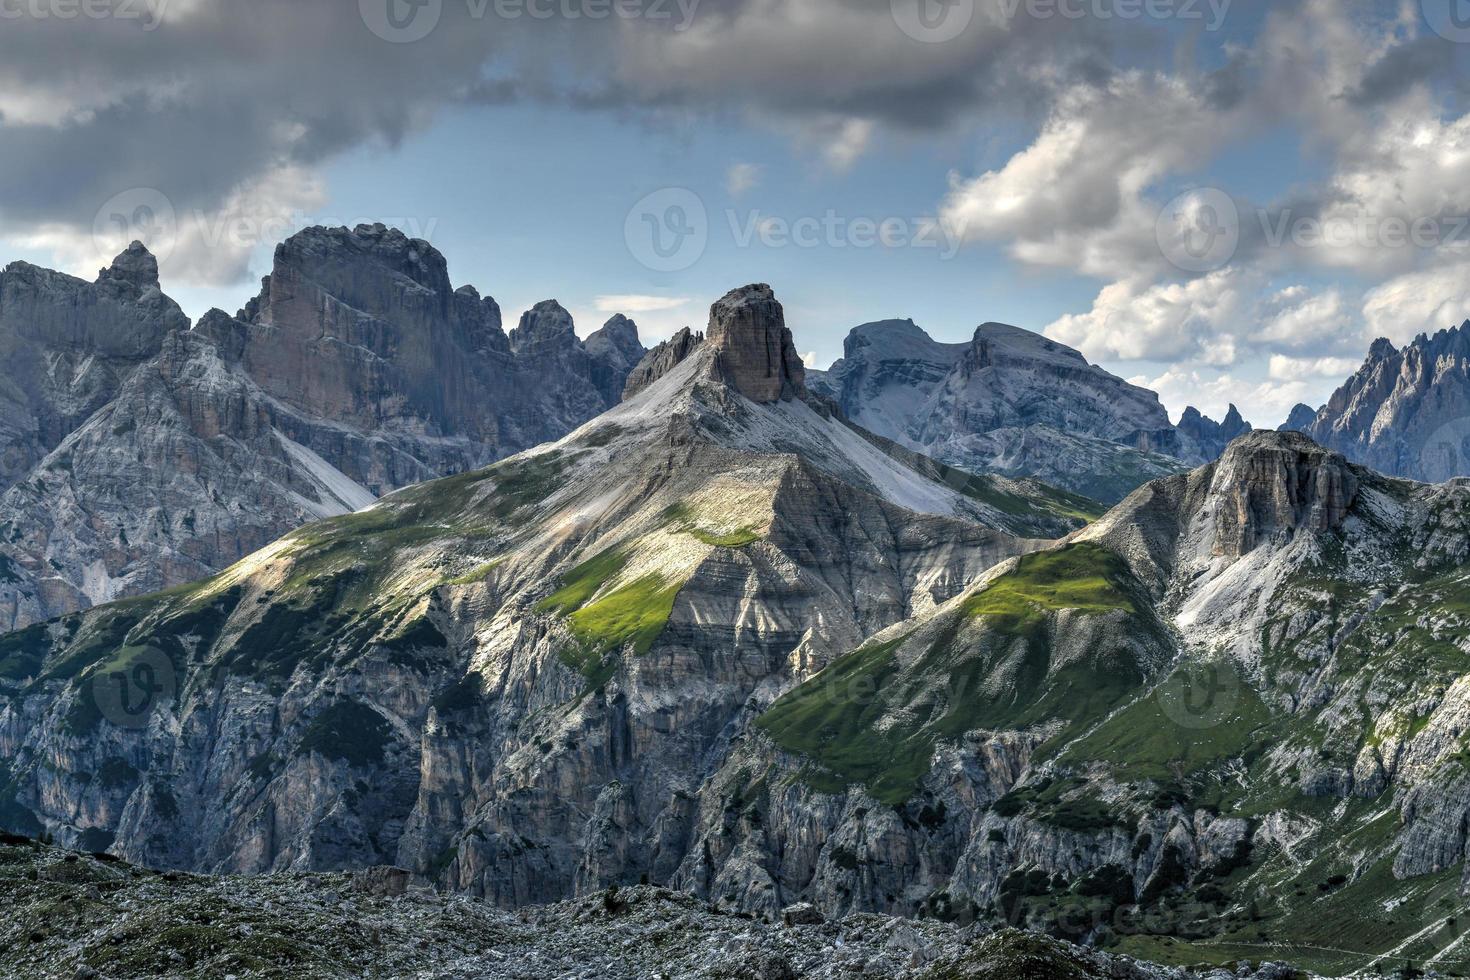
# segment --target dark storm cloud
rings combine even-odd
[[[396,143],[450,104],[496,105],[533,100],[591,111],[729,111],[775,125],[844,117],[930,130],[1004,104],[1006,113],[1043,113],[1050,92],[1070,81],[1104,78],[1112,73],[1107,25],[1091,20],[1018,18],[1000,23],[997,0],[978,0],[970,26],[956,39],[929,45],[898,30],[889,0],[808,0],[798,5],[757,0],[641,1],[643,17],[566,17],[563,12],[595,10],[586,0],[556,0],[555,17],[535,17],[494,0],[444,0],[435,29],[413,43],[389,43],[369,30],[353,0],[153,0],[150,8],[163,10],[159,23],[130,19],[0,18],[0,201],[5,229],[38,225],[89,228],[100,205],[112,195],[136,186],[158,188],[180,209],[215,210],[238,188],[284,167],[310,167],[364,142]]]
[[[1421,38],[1394,48],[1372,66],[1360,82],[1349,94],[1349,101],[1356,106],[1369,107],[1394,100],[1417,85],[1447,76],[1452,65],[1456,45],[1442,38],[1434,36]]]

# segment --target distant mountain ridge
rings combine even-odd
[[[1373,343],[1363,364],[1317,411],[1306,405],[1296,405],[1283,428],[1302,432],[1358,462],[1388,474],[1434,483],[1470,473],[1470,323],[1419,336],[1401,349],[1382,337]]]
[[[825,373],[813,372],[813,388],[833,398],[855,422],[874,432],[958,467],[1032,477],[1108,502],[1117,501],[1143,482],[1216,458],[1231,438],[1250,428],[1235,413],[1221,426],[1188,409],[1179,426],[1173,425],[1155,393],[1133,385],[1087,362],[1080,352],[1035,333],[1004,324],[982,323],[969,343],[949,344],[935,341],[911,320],[884,320],[855,327],[844,342],[844,356]]]
[[[307,521],[352,511],[397,488],[473,468],[562,435],[615,404],[642,350],[633,321],[617,316],[584,343],[575,336],[570,315],[555,300],[536,305],[510,337],[502,330],[500,306],[471,287],[452,288],[445,259],[433,246],[379,225],[307,229],[279,246],[260,293],[235,317],[213,309],[195,325],[161,292],[156,260],[137,242],[93,283],[16,262],[0,275],[0,409],[0,626],[15,628],[79,608],[203,578]]]

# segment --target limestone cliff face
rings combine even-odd
[[[427,244],[380,225],[306,230],[280,246],[261,292],[236,318],[213,310],[194,327],[159,290],[156,261],[137,244],[91,284],[27,266],[13,266],[0,277],[0,337],[12,375],[0,391],[0,475],[6,474],[0,625],[15,627],[101,602],[180,584],[208,575],[307,521],[358,509],[392,489],[472,468],[562,435],[613,405],[641,351],[633,321],[617,319],[583,345],[564,310],[550,302],[527,315],[544,326],[516,350],[502,329],[499,306],[470,287],[451,288],[444,257]]]
[[[19,482],[51,450],[117,393],[129,372],[157,353],[167,334],[188,328],[188,320],[176,304],[159,292],[156,261],[136,242],[92,283],[23,263],[14,263],[0,273],[0,490]]]
[[[1358,480],[1347,461],[1339,454],[1328,452],[1298,433],[1262,433],[1246,436],[1231,443],[1215,468],[1210,494],[1217,500],[1214,554],[1238,558],[1277,533],[1339,531],[1357,496]]]
[[[1470,474],[1470,327],[1469,323],[1431,335],[1421,335],[1400,350],[1386,339],[1376,340],[1363,364],[1315,414],[1295,410],[1287,427],[1303,432],[1354,461],[1392,475],[1433,482]]]
[[[619,406],[564,439],[486,468],[398,492],[364,511],[301,529],[205,583],[37,626],[0,646],[0,821],[153,864],[241,872],[397,863],[430,882],[512,906],[648,880],[757,912],[808,899],[829,913],[876,909],[908,915],[993,916],[1059,930],[1058,909],[1079,898],[1204,930],[1239,918],[1246,902],[1275,930],[1312,916],[1320,883],[1421,915],[1425,875],[1465,859],[1464,557],[1470,552],[1470,487],[1416,485],[1377,476],[1295,436],[1261,432],[1238,439],[1219,462],[1146,485],[1094,525],[1054,544],[1005,531],[1020,507],[987,505],[807,399],[757,402],[741,394],[705,343]],[[1338,886],[1300,848],[1346,869]]]
[[[748,737],[750,721],[779,693],[881,630],[951,599],[996,561],[1041,547],[983,522],[1017,518],[947,486],[801,400],[756,403],[716,376],[716,352],[706,347],[574,436],[482,470],[403,490],[365,511],[299,530],[210,580],[156,597],[104,607],[32,628],[0,671],[0,748],[6,761],[4,821],[38,821],[72,842],[113,834],[113,849],[156,864],[240,871],[401,863],[424,877],[510,905],[650,877],[673,882],[696,856],[703,784]],[[135,651],[151,682],[123,703],[107,663],[48,676],[63,647],[94,642]],[[83,785],[84,770],[109,773]]]
[[[734,388],[752,401],[766,403],[797,398],[805,394],[805,369],[785,322],[783,308],[767,284],[754,284],[730,292],[712,306],[706,335],[707,342],[716,355],[715,370]]]

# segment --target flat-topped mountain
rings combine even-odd
[[[1029,476],[1109,502],[1117,501],[1143,482],[1216,457],[1227,441],[1191,408],[1180,427],[1173,426],[1157,396],[1090,364],[1076,351],[1041,335],[1003,324],[983,323],[968,344],[939,344],[910,320],[887,320],[855,327],[844,343],[844,357],[814,380],[815,389],[833,398],[855,422],[883,436],[951,464],[980,471]]]

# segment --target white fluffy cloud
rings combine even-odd
[[[1352,358],[1325,357],[1319,358],[1296,358],[1278,354],[1270,356],[1268,363],[1268,376],[1275,381],[1302,381],[1312,379],[1325,379],[1340,381],[1355,371],[1361,362]]]
[[[690,301],[688,297],[643,295],[637,294],[607,294],[597,296],[593,302],[597,312],[610,314],[621,313],[628,315],[672,310],[687,305]]]
[[[1034,265],[1063,268],[1098,277],[1134,276],[1161,271],[1165,263],[1153,233],[1159,208],[1146,199],[1147,190],[1161,179],[1203,162],[1228,139],[1236,114],[1213,110],[1199,85],[1163,75],[1130,71],[1101,86],[1079,85],[1063,93],[1035,141],[1001,167],[969,180],[952,174],[950,191],[940,207],[941,218],[973,241],[999,241],[1019,260]]]
[[[1045,335],[1076,348],[1093,360],[1201,360],[1207,363],[1230,364],[1234,359],[1234,338],[1230,331],[1244,303],[1246,289],[1252,285],[1241,273],[1228,268],[1188,282],[1149,283],[1141,280],[1125,280],[1104,286],[1088,313],[1064,316],[1045,328]]]
[[[1370,332],[1375,336],[1386,337],[1398,344],[1407,342],[1420,333],[1431,333],[1459,325],[1470,318],[1470,269],[1460,265],[1450,265],[1396,277],[1369,291],[1363,302],[1363,314]]]
[[[738,197],[752,189],[758,184],[761,173],[761,167],[755,163],[742,162],[731,165],[726,174],[726,190],[733,197]]]

